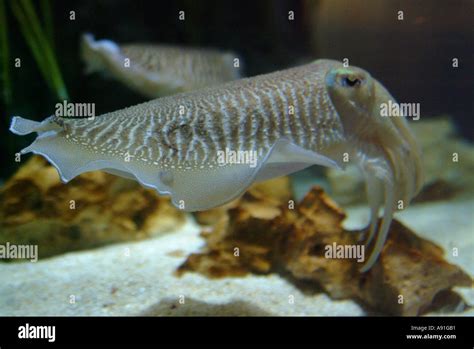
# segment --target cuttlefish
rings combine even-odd
[[[167,45],[141,44],[130,44],[120,45],[110,40],[95,40],[91,34],[83,34],[81,41],[81,55],[86,65],[86,73],[101,72],[116,79],[132,89],[148,97],[153,98],[189,91],[230,81],[240,78],[242,69],[242,60],[238,55],[232,52],[226,52],[215,49],[207,49],[182,47]]]
[[[401,199],[406,207],[422,185],[422,174],[419,148],[404,118],[381,117],[380,105],[394,100],[388,91],[365,70],[355,67],[344,67],[342,63],[332,60],[318,60],[309,64],[186,93],[161,98],[93,118],[65,118],[54,114],[40,123],[14,116],[10,130],[19,135],[37,132],[37,139],[20,153],[32,152],[44,156],[56,167],[62,180],[66,182],[83,172],[101,170],[131,178],[163,195],[169,195],[174,205],[186,211],[206,210],[226,203],[240,196],[252,183],[292,173],[314,165],[344,169],[348,163],[356,164],[365,175],[371,216],[367,237],[368,244],[376,234],[371,255],[361,270],[366,271],[373,265],[383,247],[396,206]],[[221,154],[254,153],[257,161],[250,165],[243,157],[231,156],[222,161]],[[379,210],[384,207],[382,223],[378,224]]]

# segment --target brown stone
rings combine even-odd
[[[168,231],[178,227],[185,221],[184,213],[174,208],[168,198],[158,196],[154,191],[144,188],[134,181],[97,171],[85,173],[70,181],[67,185],[62,183],[55,169],[39,156],[32,156],[0,190],[0,243],[9,242],[13,244],[38,244],[40,258],[55,255],[74,250],[86,249],[111,243],[142,239]]]
[[[420,237],[396,220],[392,223],[388,239],[378,260],[372,269],[366,273],[360,273],[361,264],[354,259],[327,258],[325,254],[326,248],[334,243],[345,246],[362,245],[363,232],[346,231],[341,226],[346,214],[318,187],[314,187],[293,210],[288,208],[287,197],[276,200],[270,194],[260,196],[249,192],[225,211],[221,211],[220,220],[202,235],[207,243],[203,251],[192,254],[178,270],[178,275],[188,271],[195,271],[210,277],[240,276],[250,273],[290,272],[297,280],[312,281],[316,289],[321,289],[334,299],[353,299],[366,306],[373,312],[395,315],[417,315],[426,312],[438,295],[442,294],[457,286],[472,286],[472,278],[458,267],[444,260],[442,248]],[[365,251],[366,259],[370,251]],[[235,255],[236,246],[239,253]]]

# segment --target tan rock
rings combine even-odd
[[[458,267],[444,260],[442,249],[430,241],[421,238],[397,221],[393,221],[387,242],[377,262],[368,273],[359,273],[361,265],[355,258],[327,258],[326,247],[335,244],[341,246],[363,246],[362,232],[343,230],[342,223],[346,214],[318,187],[314,187],[292,211],[287,204],[279,204],[263,197],[258,199],[247,194],[233,207],[209,230],[202,233],[206,243],[204,250],[190,255],[177,271],[179,275],[187,271],[195,271],[210,277],[240,276],[250,273],[290,272],[296,279],[311,281],[316,289],[322,289],[333,299],[353,299],[367,306],[374,312],[395,315],[417,315],[426,312],[431,306],[436,296],[457,286],[472,287],[472,278]]]
[[[161,197],[151,190],[143,188],[136,182],[97,171],[83,174],[66,184],[61,183],[57,171],[42,158],[38,156],[32,156],[4,186],[0,191],[0,243],[8,242],[18,244],[39,244],[39,257],[46,257],[74,250],[84,249],[121,241],[143,239],[179,227],[184,220],[184,213],[174,208],[166,197]]]

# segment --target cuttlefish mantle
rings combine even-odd
[[[186,91],[190,91],[205,87],[219,84],[240,78],[242,70],[242,59],[234,53],[221,51],[214,49],[207,49],[183,47],[167,45],[139,44],[130,44],[120,45],[110,40],[95,40],[91,34],[83,34],[81,42],[81,55],[86,65],[86,73],[101,72],[113,77],[127,86],[147,97],[154,98]]]
[[[366,176],[368,197],[372,215],[367,244],[376,236],[371,255],[362,270],[366,271],[374,264],[384,244],[397,202],[404,199],[406,206],[423,184],[419,149],[404,118],[382,118],[379,113],[380,104],[394,99],[386,89],[366,71],[355,67],[346,68],[339,61],[319,60],[306,65],[187,93],[162,98],[90,119],[75,119],[53,116],[40,123],[17,117],[13,118],[11,131],[18,134],[37,132],[39,137],[21,153],[32,152],[46,157],[58,170],[64,182],[84,172],[95,170],[103,170],[132,178],[162,194],[170,195],[174,205],[186,211],[204,210],[221,205],[241,195],[253,182],[289,174],[313,165],[342,168],[350,161],[358,166]],[[376,228],[380,207],[384,208],[382,224]],[[246,162],[246,151],[256,155],[256,161]],[[222,151],[233,152],[222,161]]]

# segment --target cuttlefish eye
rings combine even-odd
[[[362,123],[354,124],[354,117],[369,117],[373,106],[374,84],[370,74],[360,68],[354,67],[336,67],[329,70],[326,76],[326,81],[327,91],[333,105],[337,111],[346,130],[351,130],[356,132],[357,125],[365,129],[366,125]]]
[[[353,75],[349,75],[347,76],[342,76],[340,79],[340,85],[346,87],[357,87],[361,85],[362,84],[362,80],[359,78]]]
[[[331,69],[328,74],[326,79],[328,86],[333,87],[341,87],[349,89],[354,89],[363,85],[366,83],[367,79],[363,71],[359,71],[358,69],[342,68]]]

